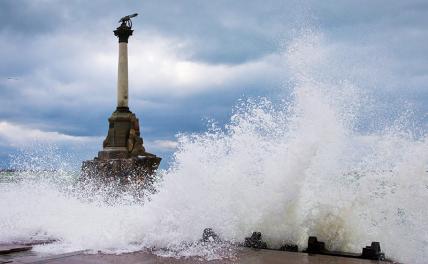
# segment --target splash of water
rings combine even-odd
[[[229,124],[222,128],[213,125],[205,134],[179,135],[180,147],[174,155],[174,164],[163,175],[163,180],[149,202],[143,204],[120,198],[115,204],[104,203],[102,199],[85,200],[68,184],[43,180],[11,182],[0,184],[0,241],[25,239],[31,236],[38,238],[49,237],[59,239],[58,243],[35,248],[41,252],[55,252],[87,249],[120,252],[151,248],[165,249],[182,256],[197,255],[209,258],[221,257],[223,251],[190,245],[200,239],[203,228],[212,227],[224,240],[241,241],[253,231],[261,231],[270,246],[274,247],[286,242],[295,243],[304,248],[308,235],[315,235],[327,243],[328,249],[356,251],[373,240],[380,241],[387,255],[397,260],[422,264],[428,257],[428,234],[425,228],[428,211],[423,205],[428,197],[427,153],[428,137],[423,133],[416,137],[399,120],[381,131],[363,134],[356,129],[360,113],[367,107],[367,94],[350,81],[326,74],[333,51],[323,46],[323,36],[310,32],[292,43],[284,54],[294,91],[290,101],[275,105],[266,99],[251,100],[238,105]],[[60,179],[66,173],[56,171],[53,176]]]

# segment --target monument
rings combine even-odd
[[[114,35],[118,37],[119,47],[118,66],[117,89],[117,105],[116,109],[108,120],[109,124],[108,134],[103,143],[103,148],[93,160],[84,161],[82,165],[82,175],[83,179],[113,180],[122,182],[137,181],[145,184],[150,181],[151,177],[157,169],[161,160],[162,159],[153,154],[146,152],[140,132],[139,120],[134,113],[129,110],[128,101],[128,39],[133,34],[131,17],[132,18],[138,15],[134,14],[119,19],[120,26],[114,31]]]

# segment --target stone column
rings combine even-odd
[[[123,42],[119,43],[119,53],[118,68],[117,91],[117,108],[121,109],[125,109],[128,108],[128,63],[127,44],[126,42]]]
[[[118,37],[119,41],[119,51],[118,68],[117,91],[117,111],[129,111],[128,104],[128,53],[127,49],[128,41],[129,36],[131,36],[133,31],[126,23],[122,23],[113,33]]]

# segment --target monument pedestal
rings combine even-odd
[[[146,152],[143,144],[143,140],[140,135],[139,119],[126,108],[118,108],[109,119],[109,128],[107,136],[103,143],[103,150],[99,151],[98,156],[92,160],[84,161],[82,165],[82,177],[86,179],[92,179],[98,182],[116,182],[125,184],[128,183],[140,183],[144,185],[152,183],[153,179],[153,175],[156,171],[162,159],[153,154]]]
[[[138,157],[115,159],[102,160],[97,158],[90,160],[84,161],[82,165],[82,178],[89,179],[101,184],[106,183],[133,184],[138,184],[144,186],[151,185],[154,180],[154,174],[160,162],[160,158],[156,157],[138,156]]]
[[[140,156],[136,157],[115,159],[106,159],[104,160],[96,158],[92,160],[83,161],[80,180],[76,184],[86,195],[85,197],[90,199],[94,196],[105,200],[103,201],[115,203],[117,198],[123,195],[134,198],[134,201],[146,201],[147,197],[156,192],[156,187],[155,183],[158,178],[156,174],[156,170],[161,159],[157,157]]]

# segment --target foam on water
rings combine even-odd
[[[179,148],[174,155],[174,163],[168,170],[161,172],[164,180],[159,183],[158,192],[143,204],[125,196],[118,197],[115,202],[104,202],[102,196],[83,199],[87,194],[81,194],[70,184],[72,176],[64,171],[44,172],[40,175],[29,172],[19,181],[0,183],[0,242],[45,237],[58,239],[58,243],[36,247],[39,252],[60,252],[84,249],[100,250],[108,252],[122,252],[138,250],[142,248],[157,248],[159,254],[186,256],[195,255],[210,259],[230,255],[223,246],[213,248],[192,244],[200,239],[204,228],[211,227],[224,239],[232,242],[241,241],[253,231],[261,231],[269,246],[279,246],[283,242],[296,243],[303,249],[309,235],[315,235],[331,249],[358,252],[372,241],[379,241],[387,256],[409,263],[424,263],[428,257],[428,232],[426,228],[428,191],[428,137],[419,131],[417,137],[399,120],[379,131],[368,133],[358,132],[356,128],[360,113],[367,110],[367,94],[351,82],[326,73],[331,61],[332,51],[324,47],[322,35],[309,32],[294,41],[283,54],[293,86],[293,95],[282,104],[274,104],[266,99],[256,99],[238,104],[229,124],[222,128],[213,125],[205,134],[179,135]]]

